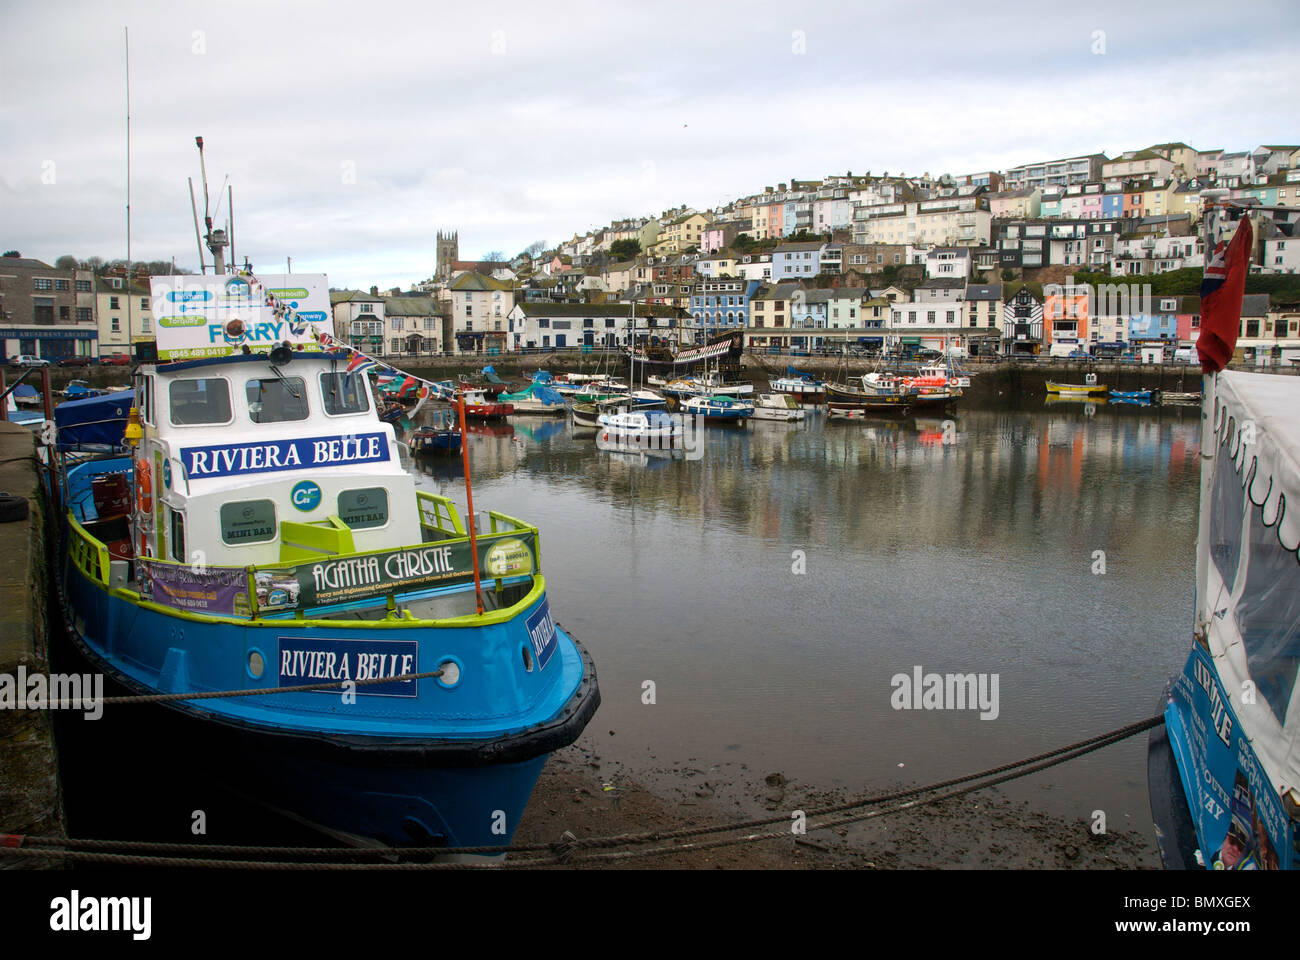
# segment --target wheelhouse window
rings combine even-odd
[[[225,424],[232,419],[229,383],[221,378],[197,378],[173,381],[169,386],[170,417],[172,425]]]
[[[309,408],[306,396],[304,380],[300,377],[251,379],[246,383],[246,394],[250,418],[255,423],[270,423],[305,420],[309,415]]]
[[[275,503],[269,499],[224,503],[220,509],[220,525],[222,541],[228,545],[241,545],[275,540],[276,534],[276,524]]]
[[[364,376],[341,373],[322,373],[320,377],[320,385],[326,414],[334,416],[367,412],[369,405]]]
[[[361,529],[386,526],[389,514],[387,490],[381,487],[341,491],[338,496],[338,516],[348,526],[353,529]]]

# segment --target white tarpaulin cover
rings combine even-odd
[[[1210,654],[1241,726],[1277,791],[1300,787],[1300,755],[1295,736],[1300,727],[1300,697],[1293,697],[1300,660],[1300,416],[1300,377],[1225,371],[1219,374],[1214,426],[1216,456],[1209,517],[1201,517],[1202,524],[1210,523],[1210,557],[1201,587],[1209,615],[1207,633]]]

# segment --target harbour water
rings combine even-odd
[[[1160,691],[1186,657],[1192,618],[1199,409],[1072,406],[1014,410],[961,410],[953,416],[846,424],[815,414],[802,424],[754,423],[742,428],[707,428],[701,459],[666,459],[598,450],[594,435],[558,419],[528,418],[469,437],[476,505],[527,518],[542,530],[543,567],[556,610],[597,655],[604,701],[591,731],[603,756],[627,765],[737,762],[822,786],[859,790],[941,780],[1049,750],[1157,713]],[[1143,736],[1001,789],[1047,812],[1073,817],[1104,811],[1109,824],[1150,834]],[[892,679],[927,672],[997,676],[997,716],[981,719],[979,710],[894,709]],[[420,460],[421,486],[463,499],[460,461]]]

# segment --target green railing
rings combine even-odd
[[[418,491],[422,542],[398,548],[340,553],[325,548],[342,542],[336,523],[318,528],[303,524],[282,524],[280,534],[299,538],[291,555],[278,562],[252,565],[194,567],[168,560],[148,560],[140,566],[149,583],[142,598],[193,614],[252,620],[267,614],[295,613],[301,618],[304,610],[339,604],[387,599],[391,608],[398,594],[469,583],[473,577],[473,552],[469,534],[452,500]],[[540,573],[540,545],[537,529],[517,518],[489,510],[489,529],[476,536],[481,579],[494,581],[497,592],[504,589],[504,579]],[[102,586],[108,586],[110,557],[107,547],[88,533],[70,514],[70,559],[85,576]],[[210,606],[177,599],[176,576],[184,578],[187,596],[209,596]],[[336,535],[328,544],[305,543],[309,534]],[[229,584],[236,571],[245,585],[232,595]],[[168,573],[157,580],[154,568]],[[171,581],[170,588],[160,586],[164,580]]]

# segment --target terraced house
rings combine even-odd
[[[706,337],[721,330],[747,327],[749,320],[750,300],[760,288],[759,281],[730,277],[700,278],[696,284],[690,299],[690,310],[695,327]]]
[[[704,231],[711,221],[703,214],[695,213],[676,218],[665,224],[654,245],[655,254],[678,254],[692,247],[699,248],[702,243]]]
[[[750,300],[750,322],[746,336],[746,345],[759,349],[790,347],[790,320],[794,298],[806,296],[798,283],[788,282],[774,285],[758,291]]]
[[[458,277],[450,286],[452,301],[452,329],[456,354],[481,354],[492,355],[505,349],[508,330],[508,318],[515,303],[515,295],[512,284],[471,272]]]

